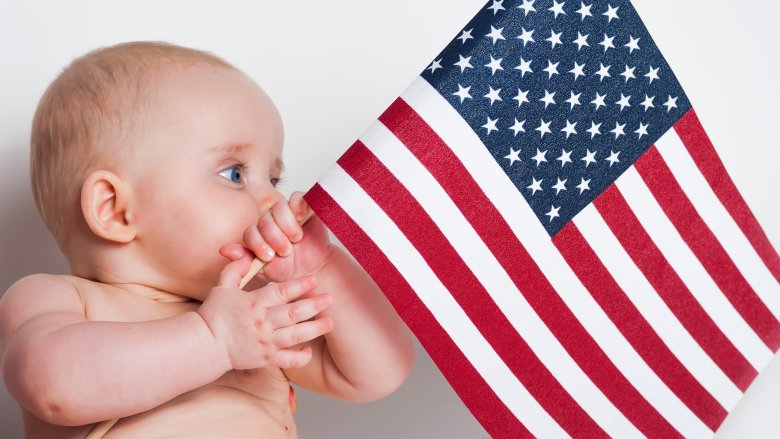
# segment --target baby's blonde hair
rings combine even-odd
[[[67,253],[68,236],[75,222],[81,218],[80,195],[82,185],[89,173],[97,169],[116,171],[132,152],[132,141],[127,141],[143,123],[155,96],[154,73],[171,64],[188,65],[201,63],[233,69],[232,65],[211,53],[160,42],[130,42],[94,50],[72,61],[49,86],[40,100],[33,121],[31,133],[30,170],[33,197],[42,218],[63,252]]]

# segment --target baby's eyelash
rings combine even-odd
[[[271,176],[270,181],[273,187],[278,187],[276,186],[283,182],[283,178],[281,176],[279,177],[272,177]]]

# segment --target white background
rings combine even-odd
[[[28,137],[32,115],[43,89],[71,59],[97,47],[132,40],[161,40],[212,51],[238,66],[262,85],[279,107],[286,127],[285,160],[289,169],[283,191],[307,190],[483,5],[483,0],[398,0],[390,2],[347,0],[289,2],[285,1],[136,1],[123,3],[98,1],[0,1],[0,293],[21,276],[36,272],[65,273],[68,268],[41,222],[33,204],[28,181]],[[776,18],[780,12],[777,2],[753,0],[740,2],[726,1],[635,0],[634,4],[679,79],[732,176],[775,246],[780,246],[780,215],[777,180],[780,143],[777,136],[780,96]],[[300,392],[298,421],[303,438],[487,438],[426,355],[419,348],[414,372],[398,393],[381,402],[364,405],[347,404]],[[777,356],[767,370],[757,379],[718,433],[718,438],[780,437],[780,360]],[[0,437],[22,437],[18,408],[0,386]],[[537,0],[537,6],[546,8],[549,0]]]

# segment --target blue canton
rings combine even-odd
[[[527,201],[550,235],[554,236],[561,228],[608,187],[691,107],[687,97],[629,1],[623,0],[585,2],[544,0],[492,0],[434,60],[422,75],[460,114],[472,128]]]

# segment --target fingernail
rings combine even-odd
[[[261,254],[259,255],[262,260],[266,262],[270,261],[274,256],[275,255],[274,251],[267,246],[262,244],[261,249]]]

